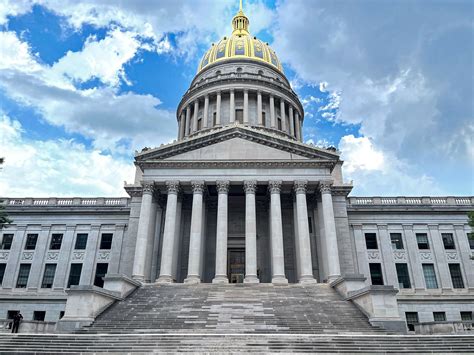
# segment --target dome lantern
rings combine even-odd
[[[239,11],[234,17],[232,21],[233,31],[232,35],[233,34],[248,34],[249,23],[249,19],[246,16],[243,11],[242,4],[242,0],[240,0],[240,4]]]

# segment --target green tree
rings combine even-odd
[[[3,204],[3,200],[0,200],[0,231],[6,224],[10,224],[12,221],[8,216],[5,210],[5,206]],[[1,166],[4,162],[4,158],[0,158],[0,168],[1,170]]]
[[[474,239],[474,211],[470,211],[468,212],[468,216],[469,220],[468,223],[472,230],[472,232],[468,234],[470,239]]]

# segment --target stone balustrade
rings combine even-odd
[[[413,206],[411,205],[440,206],[470,206],[474,205],[474,196],[469,197],[348,197],[348,206],[366,206],[385,205],[389,206],[404,205]]]
[[[124,197],[112,198],[53,198],[0,198],[2,204],[8,206],[33,206],[37,207],[50,206],[114,206],[127,207],[129,204],[129,198]]]

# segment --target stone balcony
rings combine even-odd
[[[366,210],[373,208],[380,210],[387,209],[399,209],[408,210],[416,208],[417,209],[427,209],[431,210],[436,209],[445,209],[468,210],[472,209],[474,206],[474,196],[460,196],[456,197],[452,196],[444,197],[415,197],[400,196],[396,197],[349,197],[347,200],[348,208],[352,210],[357,210],[362,209]]]
[[[95,198],[82,198],[78,197],[70,198],[59,198],[51,197],[49,198],[0,198],[2,204],[8,207],[18,207],[22,206],[33,207],[77,207],[82,206],[93,207],[97,206],[98,207],[129,207],[129,198],[125,197],[111,198],[105,198],[101,197]]]

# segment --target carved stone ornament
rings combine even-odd
[[[72,254],[72,260],[83,260],[84,258],[85,252],[83,251],[74,251]]]
[[[423,261],[424,260],[432,260],[432,253],[430,252],[420,252],[419,255],[420,255],[420,259]]]
[[[319,189],[322,194],[330,194],[331,192],[332,182],[322,181],[319,184]]]
[[[297,193],[306,194],[307,188],[307,181],[305,180],[298,180],[294,182],[294,189],[295,193]]]
[[[142,185],[143,193],[152,194],[153,194],[154,190],[154,182],[143,182]]]
[[[270,192],[271,193],[278,193],[278,195],[281,191],[281,189],[282,181],[272,180],[269,181],[268,189]]]
[[[218,193],[228,193],[229,187],[229,181],[223,180],[221,180],[216,182],[217,188]]]
[[[379,259],[380,258],[380,254],[379,251],[368,251],[367,254],[369,260]]]
[[[192,181],[191,183],[193,191],[193,193],[197,193],[202,194],[204,190],[204,181]]]
[[[446,259],[449,260],[458,260],[458,255],[456,251],[452,252],[446,252]]]
[[[403,250],[395,250],[393,253],[393,258],[396,260],[406,260],[406,252]]]
[[[22,256],[22,260],[32,260],[34,255],[34,252],[23,252]]]
[[[110,252],[108,251],[100,251],[97,256],[97,259],[101,261],[105,261],[110,259]]]
[[[9,254],[9,252],[7,251],[0,251],[0,260],[8,260]]]
[[[253,180],[246,180],[248,181],[244,181],[244,190],[246,194],[255,194],[257,186],[257,181]]]
[[[46,260],[51,261],[58,260],[59,258],[59,252],[48,252],[46,258]]]
[[[179,188],[180,186],[179,181],[166,181],[167,190],[168,194],[178,194],[179,192]]]

